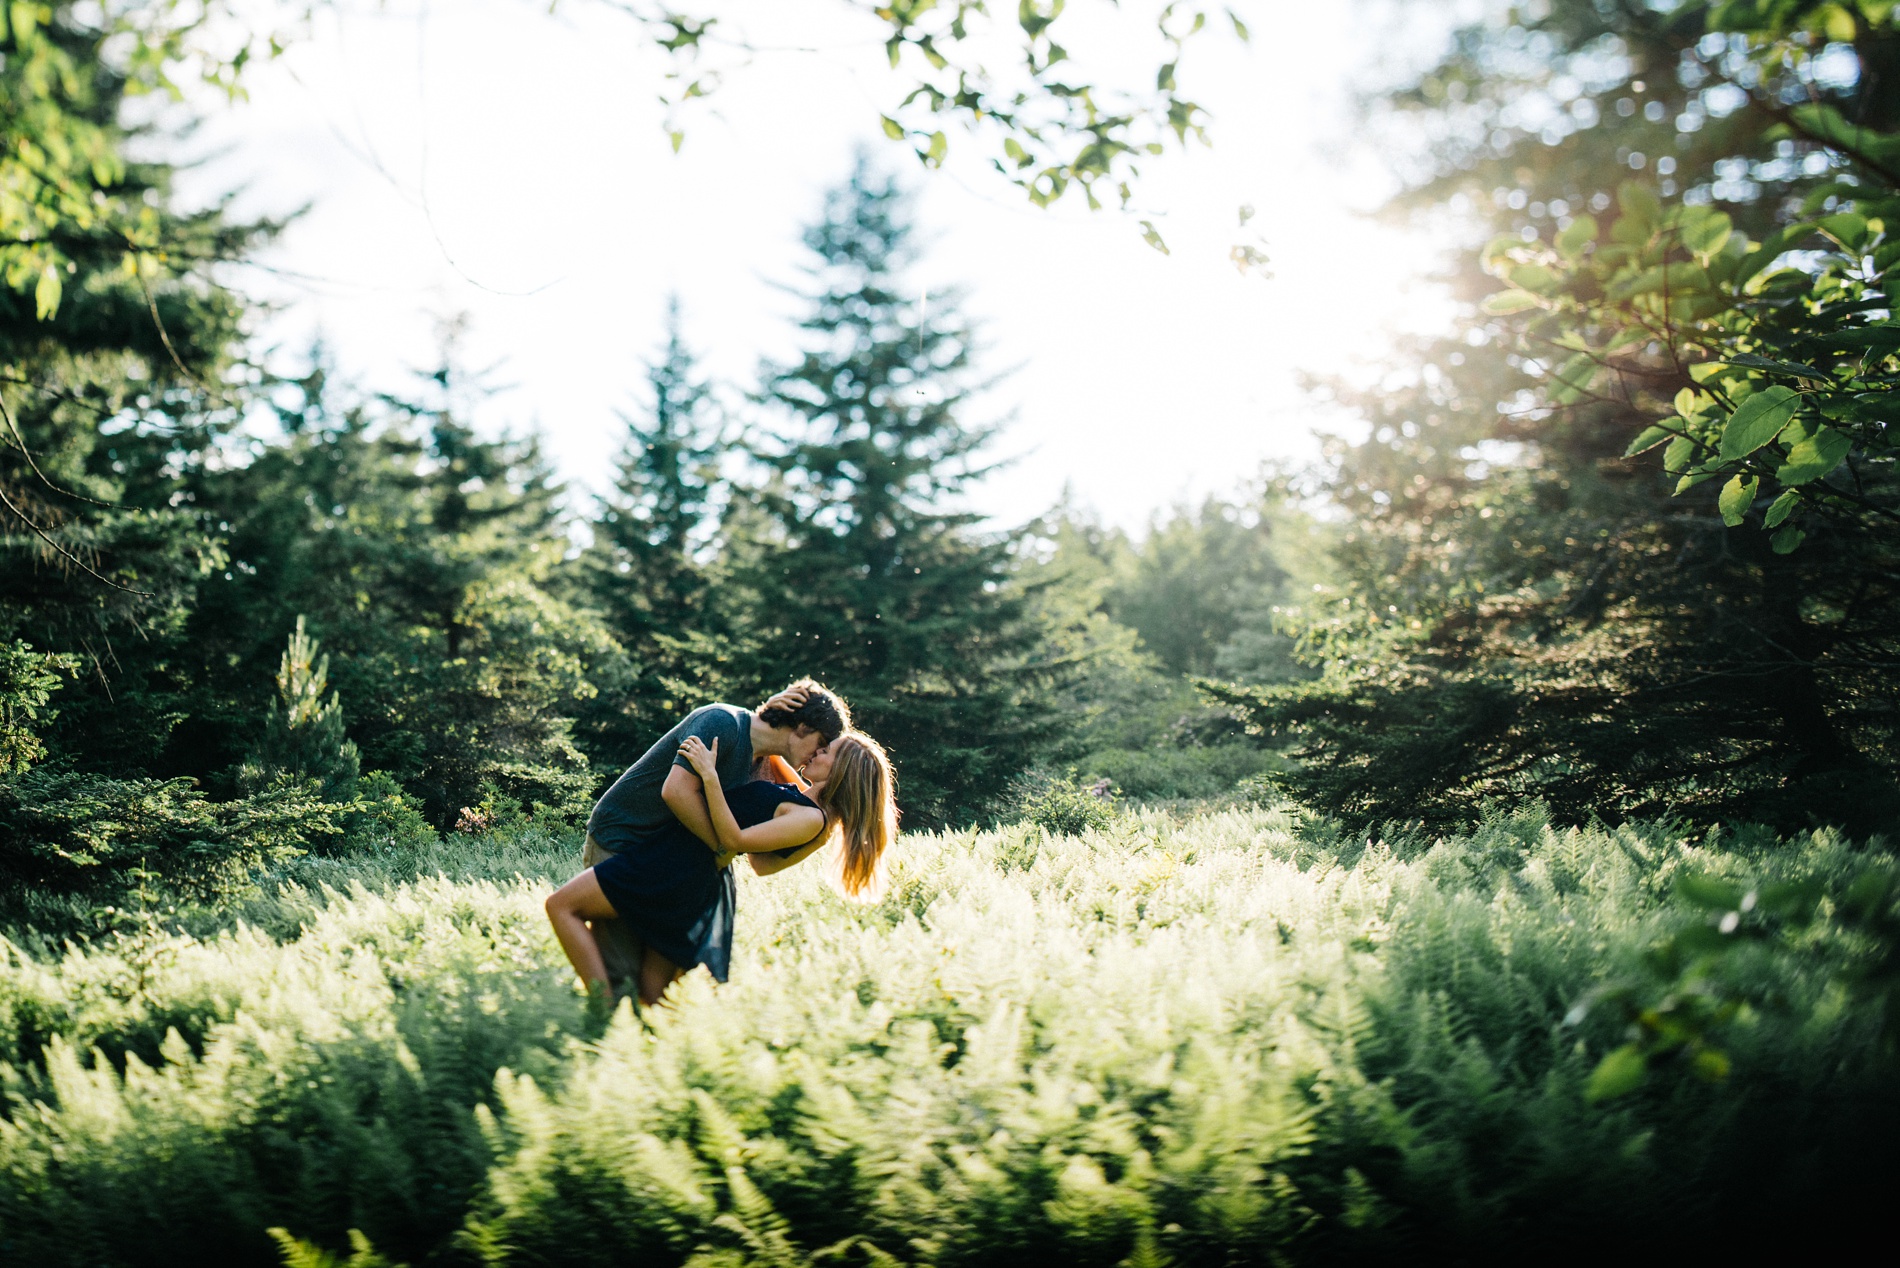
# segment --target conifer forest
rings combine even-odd
[[[1609,1262],[1711,1255],[1796,1263],[1881,1243],[1900,1170],[1900,479],[1900,2],[1875,0],[1340,0],[1340,12],[1260,0],[797,0],[872,37],[851,162],[816,171],[776,278],[788,316],[764,348],[710,348],[691,281],[616,301],[660,315],[663,338],[628,350],[616,415],[495,421],[503,376],[446,320],[432,362],[391,383],[324,343],[273,344],[280,303],[248,285],[304,214],[190,195],[192,129],[244,117],[251,80],[326,20],[315,1],[24,0],[0,6],[0,1261],[9,1264],[898,1266]],[[1393,174],[1372,221],[1429,231],[1449,320],[1381,347],[1371,373],[1307,375],[1315,444],[1130,520],[1074,494],[996,513],[987,497],[1010,453],[1009,368],[1040,353],[990,338],[978,287],[918,294],[939,235],[921,200],[962,159],[1011,215],[1118,226],[1171,266],[1187,252],[1146,209],[1163,164],[1216,160],[1230,139],[1195,96],[1197,59],[1216,48],[1265,81],[1316,41],[1362,40],[1379,58],[1345,125]],[[542,907],[580,869],[590,809],[630,765],[700,705],[758,706],[805,676],[833,690],[891,757],[901,824],[880,898],[849,902],[825,865],[740,869],[730,980],[689,972],[655,1006],[588,993]],[[611,9],[677,152],[732,86],[712,73],[741,4],[562,1],[543,20]],[[612,467],[577,473],[552,456],[552,428],[612,429]],[[1127,27],[1151,54],[1089,61],[1084,41]],[[1267,274],[1272,242],[1232,248],[1240,271]],[[1390,48],[1400,11],[1436,34]]]

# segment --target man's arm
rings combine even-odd
[[[662,789],[662,800],[688,830],[710,848],[716,851],[720,849],[707,806],[701,780],[689,767],[675,765],[669,771]]]

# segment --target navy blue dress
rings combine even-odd
[[[683,969],[705,964],[719,982],[727,981],[736,911],[736,888],[731,868],[718,868],[714,852],[676,820],[594,866],[595,877],[616,915],[643,942]],[[756,779],[725,791],[726,801],[741,829],[769,821],[782,803],[816,806],[794,787]],[[786,857],[802,846],[775,852]]]

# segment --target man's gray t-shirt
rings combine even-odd
[[[717,770],[721,787],[729,789],[750,779],[753,761],[750,731],[752,716],[748,710],[725,704],[712,704],[697,709],[659,740],[612,785],[597,803],[588,820],[587,832],[601,848],[616,852],[678,822],[671,808],[661,798],[666,777],[676,764],[690,769],[690,765],[677,751],[687,736],[696,735],[709,747],[718,740]]]

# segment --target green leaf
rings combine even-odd
[[[1683,471],[1693,459],[1697,449],[1697,443],[1691,436],[1680,435],[1671,441],[1664,453],[1663,464],[1666,473],[1677,474]]]
[[[1711,1083],[1722,1082],[1728,1077],[1731,1067],[1730,1061],[1725,1053],[1711,1048],[1700,1051],[1691,1059],[1691,1070],[1698,1078]]]
[[[1677,435],[1679,429],[1659,424],[1647,428],[1634,439],[1625,451],[1625,457],[1633,457],[1650,449]]]
[[[1673,401],[1674,407],[1679,415],[1686,419],[1692,417],[1713,404],[1713,400],[1707,393],[1699,392],[1692,388],[1685,387],[1679,390]]]
[[[1150,246],[1164,255],[1170,255],[1171,251],[1151,221],[1142,219],[1141,223],[1143,240]]]
[[[1824,337],[1833,346],[1866,348],[1870,350],[1883,350],[1889,353],[1900,349],[1900,326],[1888,321],[1861,329],[1837,332]]]
[[[1701,267],[1687,262],[1678,262],[1669,265],[1648,268],[1615,284],[1609,292],[1612,299],[1620,300],[1632,298],[1639,295],[1668,293],[1673,297],[1692,296],[1709,289],[1709,276]]]
[[[1585,247],[1596,240],[1600,228],[1594,217],[1587,215],[1578,215],[1557,237],[1556,246],[1565,257],[1574,260],[1581,256]]]
[[[881,115],[880,120],[883,131],[888,138],[894,140],[902,140],[905,134],[903,126],[893,118]]]
[[[1765,389],[1748,398],[1734,413],[1723,430],[1719,452],[1723,461],[1735,461],[1770,443],[1791,420],[1799,404],[1799,394],[1786,386],[1777,385]]]
[[[1642,229],[1642,236],[1646,238],[1652,233],[1661,217],[1662,209],[1656,194],[1644,185],[1634,182],[1625,182],[1618,189],[1618,203],[1624,215],[1638,222]]]
[[[1635,1089],[1644,1079],[1647,1066],[1646,1058],[1636,1044],[1625,1044],[1606,1055],[1599,1063],[1588,1079],[1584,1091],[1585,1098],[1594,1103],[1620,1097]]]
[[[1731,235],[1733,228],[1731,218],[1717,210],[1696,217],[1682,228],[1681,235],[1684,246],[1705,261],[1721,250]]]
[[[1735,884],[1702,874],[1687,873],[1677,877],[1674,888],[1679,897],[1698,907],[1715,910],[1735,910],[1741,902],[1744,891]]]
[[[1800,881],[1765,885],[1759,890],[1759,904],[1761,909],[1775,916],[1800,924],[1805,924],[1811,919],[1823,893],[1823,887],[1817,879],[1811,878]]]
[[[1732,528],[1741,524],[1747,511],[1753,504],[1759,485],[1759,479],[1753,476],[1745,477],[1738,474],[1729,480],[1719,495],[1718,507],[1725,524]]]
[[[1556,288],[1560,279],[1550,268],[1534,263],[1517,265],[1509,273],[1508,280],[1515,286],[1527,291],[1546,293]]]
[[[1789,554],[1800,546],[1806,535],[1804,531],[1788,524],[1776,532],[1771,540],[1771,546],[1775,554]]]
[[[1771,529],[1779,527],[1799,505],[1800,495],[1794,489],[1788,489],[1779,495],[1770,506],[1764,516],[1764,528]]]
[[[38,320],[47,321],[55,315],[60,304],[63,291],[62,281],[54,265],[49,264],[43,268],[36,283],[34,293]]]
[[[1523,290],[1511,289],[1492,294],[1483,301],[1481,308],[1487,313],[1493,315],[1508,315],[1541,306],[1540,297]]]
[[[1581,399],[1587,392],[1600,367],[1593,355],[1581,352],[1567,361],[1552,378],[1550,392],[1552,400],[1561,404],[1569,404]]]
[[[1792,446],[1786,459],[1776,472],[1776,477],[1782,484],[1792,486],[1804,484],[1825,476],[1838,467],[1852,447],[1852,438],[1845,433],[1833,428],[1821,427],[1814,436],[1802,440]]]
[[[1828,377],[1820,369],[1806,364],[1772,359],[1750,354],[1736,354],[1726,359],[1727,364],[1745,368],[1770,370],[1807,378],[1822,379]]]
[[[1818,223],[1818,228],[1827,235],[1833,238],[1848,250],[1857,251],[1865,244],[1868,233],[1868,221],[1865,217],[1853,212],[1842,212],[1822,218]]]
[[[1851,883],[1842,895],[1840,906],[1842,913],[1863,922],[1879,914],[1895,887],[1895,876],[1891,871],[1876,867],[1864,872]]]

